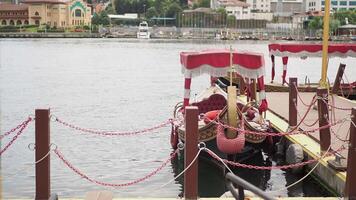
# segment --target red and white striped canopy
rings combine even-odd
[[[321,57],[322,55],[322,44],[311,44],[293,43],[275,44],[277,43],[273,44],[269,44],[269,50],[270,56],[272,55],[276,56],[285,57]],[[354,43],[340,43],[336,44],[329,44],[328,47],[328,56],[331,57],[356,57],[356,44]]]
[[[221,50],[208,50],[197,52],[180,52],[180,61],[182,65],[182,73],[185,74],[185,77],[193,77],[198,76],[202,74],[208,74],[215,77],[219,77],[226,76],[228,71],[230,70],[230,50],[226,49]],[[238,74],[244,77],[257,79],[265,74],[264,63],[264,58],[262,54],[247,52],[242,52],[232,51],[232,61]]]

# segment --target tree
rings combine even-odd
[[[314,17],[308,24],[308,28],[313,30],[317,30],[322,29],[322,21],[321,17]]]
[[[167,9],[166,14],[167,17],[176,17],[178,13],[179,13],[183,10],[182,9],[178,3],[177,2],[173,2],[172,5],[171,3]]]
[[[356,24],[356,11],[354,10],[349,10],[347,11],[337,11],[337,12],[333,14],[333,18],[338,20],[340,21],[340,25],[345,25],[346,23],[346,18],[349,24]]]
[[[147,9],[146,14],[146,18],[148,19],[152,19],[150,18],[154,17],[158,16],[157,9],[156,11],[155,7],[151,7]]]
[[[337,19],[332,19],[329,24],[331,26],[329,27],[332,34],[335,34],[336,31],[341,24],[339,20]]]
[[[105,25],[109,25],[110,24],[110,20],[106,11],[102,11],[101,13],[100,11],[100,24]]]
[[[98,14],[96,13],[94,13],[92,19],[91,20],[93,25],[99,25],[100,23],[100,18]]]

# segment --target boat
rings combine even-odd
[[[272,63],[272,68],[271,83],[266,84],[266,92],[288,92],[289,90],[288,82],[286,81],[287,67],[289,57],[296,57],[304,59],[308,57],[322,57],[322,44],[300,43],[273,43],[269,45],[269,53],[271,57]],[[356,57],[356,44],[350,43],[337,43],[329,44],[328,49],[328,58],[337,57],[345,58],[348,57]],[[344,83],[340,84],[340,88],[336,88],[338,89],[334,92],[341,96],[348,96],[352,98],[350,99],[355,99],[356,95],[356,82],[348,83],[349,84]],[[277,56],[282,57],[283,67],[282,83],[274,83],[275,71],[275,57]],[[304,84],[298,84],[298,91],[303,92],[315,92],[320,83],[310,83],[309,77],[305,77]],[[344,69],[342,69],[341,77],[336,77],[335,80],[342,77]],[[345,65],[342,64],[339,66],[345,68]]]
[[[267,137],[262,134],[252,134],[248,131],[258,132],[260,133],[273,131],[268,120],[264,119],[262,113],[266,111],[268,106],[264,91],[260,90],[260,101],[257,107],[255,102],[244,103],[236,97],[236,89],[234,86],[228,87],[226,91],[215,83],[216,78],[225,76],[231,71],[246,78],[250,78],[263,80],[264,73],[264,55],[253,53],[224,50],[210,50],[198,52],[184,52],[180,53],[180,59],[182,67],[182,71],[185,77],[185,87],[184,98],[182,102],[177,103],[174,109],[174,118],[179,118],[184,119],[184,114],[186,106],[194,106],[198,107],[199,115],[203,116],[198,123],[198,132],[199,142],[204,142],[207,147],[223,158],[233,155],[235,160],[240,160],[241,157],[250,156],[255,152],[258,152],[265,147],[271,145],[272,138],[266,139]],[[191,79],[202,74],[209,74],[211,78],[211,85],[197,96],[194,101],[190,101],[190,87]],[[178,142],[185,143],[185,129],[184,125],[172,124],[171,142],[172,148],[176,150]],[[238,72],[234,72],[235,67]],[[234,129],[226,127],[236,127]]]
[[[137,37],[139,39],[148,39],[150,38],[150,34],[148,24],[146,21],[144,21],[140,23],[138,28]]]

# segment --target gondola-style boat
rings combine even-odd
[[[211,149],[220,156],[225,158],[229,155],[237,155],[236,158],[246,152],[250,152],[260,148],[268,143],[265,135],[255,134],[248,134],[243,130],[249,130],[259,132],[266,132],[271,131],[269,122],[263,119],[262,114],[267,108],[267,103],[263,89],[264,63],[264,58],[262,54],[238,52],[230,50],[208,50],[210,51],[192,52],[181,52],[180,57],[183,73],[185,77],[184,92],[184,100],[175,106],[174,113],[174,118],[184,117],[185,106],[197,106],[199,111],[200,116],[205,116],[200,119],[198,124],[199,130],[199,142],[205,142],[207,147]],[[258,109],[256,102],[246,104],[237,100],[235,87],[229,87],[226,92],[215,83],[216,78],[225,76],[231,71],[237,73],[245,78],[258,79],[260,87],[260,100],[258,104]],[[211,86],[196,97],[194,102],[190,102],[190,91],[191,79],[204,73],[210,75],[211,79]],[[178,141],[185,142],[185,129],[184,125],[176,125],[172,128],[171,143],[173,148],[177,148]],[[232,127],[236,127],[237,129],[226,128],[226,126]]]
[[[286,79],[288,59],[290,57],[298,57],[304,59],[308,57],[322,57],[322,45],[320,44],[304,43],[306,44],[296,43],[284,43],[280,44],[274,43],[268,46],[271,59],[272,65],[271,83],[266,84],[266,92],[288,92],[289,90]],[[342,44],[328,44],[328,58],[337,57],[345,58],[348,57],[356,57],[356,44],[350,43],[346,43]],[[356,82],[348,84],[341,84],[334,92],[339,95],[352,97],[356,96]],[[275,56],[282,57],[283,66],[282,83],[274,83],[275,71]],[[310,83],[310,81],[306,76],[303,84],[298,84],[298,91],[303,92],[315,92],[320,83]],[[340,65],[340,69],[343,66],[342,73],[345,67],[345,66]]]

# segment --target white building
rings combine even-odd
[[[246,4],[247,3],[251,5],[251,10],[257,11],[260,12],[270,12],[271,10],[271,0],[246,0]]]
[[[212,9],[216,9],[221,7],[225,8],[226,11],[228,15],[232,15],[236,17],[236,19],[249,19],[251,18],[250,13],[251,13],[251,9],[249,4],[238,0],[211,0],[211,7]]]
[[[343,10],[356,9],[356,0],[330,0],[330,9],[333,10]],[[306,10],[304,11],[323,11],[325,6],[325,0],[306,0],[306,4],[305,6]]]
[[[271,0],[271,11],[276,14],[274,15],[285,16],[290,16],[294,14],[295,13],[300,13],[305,11],[304,5],[305,7],[305,2],[302,0]]]

